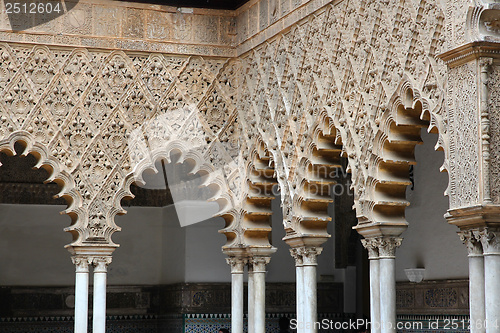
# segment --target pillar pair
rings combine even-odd
[[[107,267],[111,262],[111,257],[98,257],[77,256],[71,258],[76,267],[75,300],[75,333],[87,333],[88,315],[88,297],[89,275],[89,266],[93,266],[94,279],[93,294],[93,333],[105,333],[106,303],[106,291]]]
[[[396,294],[395,271],[395,249],[401,245],[402,238],[396,237],[375,237],[373,238],[367,238],[362,240],[363,246],[368,250],[370,263],[370,299],[371,333],[396,333]]]
[[[462,240],[467,247],[469,260],[469,276],[470,330],[473,333],[500,333],[500,229],[494,228],[486,227],[482,228],[463,230],[459,233]]]
[[[244,299],[243,294],[243,285],[244,267],[248,264],[248,333],[265,333],[265,281],[266,265],[270,262],[270,257],[265,256],[261,257],[252,257],[248,258],[236,257],[231,257],[226,260],[231,267],[232,281],[232,333],[243,333],[243,305]]]
[[[296,325],[297,329],[297,333],[309,333],[318,332],[316,327],[317,317],[317,258],[322,251],[322,247],[316,247],[302,246],[290,249],[290,253],[295,260],[296,268],[296,295],[297,321]]]

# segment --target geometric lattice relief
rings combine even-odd
[[[404,230],[404,209],[407,205],[404,188],[409,184],[409,165],[414,164],[413,147],[420,142],[420,127],[427,127],[441,136],[437,146],[447,152],[444,98],[445,65],[435,57],[443,51],[442,33],[444,15],[439,3],[428,1],[387,1],[383,2],[346,1],[326,6],[241,57],[242,72],[247,73],[243,80],[239,102],[240,118],[252,137],[267,143],[280,183],[285,227],[290,235],[306,235],[307,224],[317,221],[316,236],[320,225],[326,226],[326,205],[320,206],[320,202],[327,202],[329,195],[313,195],[311,188],[319,182],[335,180],[335,166],[339,167],[337,148],[349,161],[357,216],[360,224],[397,222]]]
[[[226,220],[225,233],[235,245],[249,245],[259,229],[258,242],[267,242],[273,186],[280,187],[286,237],[327,236],[326,227],[331,218],[327,210],[332,200],[331,186],[337,181],[342,159],[347,158],[347,171],[351,173],[354,204],[360,229],[379,223],[407,228],[404,213],[408,203],[405,196],[410,166],[415,164],[414,147],[421,143],[420,128],[440,134],[436,148],[445,151],[443,170],[450,172],[451,207],[461,207],[478,201],[477,129],[479,125],[470,102],[476,100],[472,83],[476,73],[467,65],[450,70],[438,57],[448,46],[444,44],[445,9],[443,3],[432,1],[391,0],[375,1],[354,0],[323,4],[282,30],[235,58],[184,55],[7,43],[0,44],[0,84],[4,97],[0,101],[0,149],[10,151],[14,142],[22,141],[62,187],[60,195],[71,203],[66,212],[73,216],[73,223],[67,230],[74,235],[73,246],[81,246],[96,239],[114,247],[110,236],[120,228],[114,224],[114,215],[125,213],[121,205],[135,204],[127,200],[135,193],[143,197],[140,204],[163,205],[171,200],[168,191],[150,192],[139,187],[142,173],[160,160],[188,165],[189,172],[201,178]],[[493,155],[491,173],[498,172],[498,156]],[[447,26],[457,36],[464,33]],[[492,127],[498,126],[498,120],[492,117]],[[454,100],[445,100],[446,94],[455,96]],[[258,222],[247,222],[252,215]],[[466,123],[461,118],[477,120]]]
[[[202,108],[194,103],[204,103],[203,93],[211,92],[210,100],[228,104],[233,92],[220,84],[216,97],[210,87],[221,75],[226,76],[224,64],[227,60],[196,57],[170,56],[158,54],[130,56],[120,51],[104,51],[27,45],[1,44],[2,88],[5,96],[0,103],[1,114],[1,144],[6,148],[18,141],[26,142],[28,152],[36,151],[38,164],[47,166],[51,179],[56,179],[62,187],[60,196],[70,198],[70,205],[66,211],[74,216],[73,223],[67,230],[75,235],[73,244],[77,246],[98,239],[113,246],[110,235],[119,228],[114,224],[114,216],[120,209],[119,191],[128,192],[128,188],[123,188],[126,177],[132,175],[129,140],[133,130],[164,115],[166,120],[174,110],[169,103],[174,90],[186,92],[199,83],[198,95],[175,96],[179,108]],[[182,125],[200,118],[192,114],[184,118],[176,118],[172,128],[193,138],[190,131],[199,131],[196,135],[203,138],[207,155],[211,145],[217,144],[218,136],[224,136],[226,131],[233,132],[231,123],[214,131],[199,125],[192,127]],[[148,194],[152,200],[141,198],[141,204],[167,205],[171,201],[167,192],[150,191],[136,188],[135,193]],[[210,165],[213,161],[209,156],[201,156]],[[219,145],[219,150],[224,149],[225,145]]]

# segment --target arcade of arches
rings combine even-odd
[[[432,323],[433,318],[462,320],[458,331],[500,332],[500,180],[500,47],[499,10],[496,1],[440,0],[251,0],[235,10],[184,8],[117,1],[64,1],[64,14],[57,16],[0,14],[0,157],[2,246],[2,332],[17,331],[25,318],[41,318],[36,331],[67,319],[76,333],[126,331],[124,322],[136,320],[135,332],[190,332],[189,320],[210,333],[224,324],[234,333],[274,331],[277,316],[292,316],[299,333],[319,332],[315,322],[334,317],[337,322],[369,317],[373,333],[397,332],[398,321]],[[70,241],[66,246],[74,265],[58,260],[57,233],[65,222]],[[424,283],[408,283],[402,270],[426,267]],[[120,312],[120,304],[133,310]]]

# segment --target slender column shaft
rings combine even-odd
[[[392,236],[388,237],[384,237],[370,238],[364,240],[363,244],[369,251],[370,257],[374,259],[378,257],[379,296],[379,304],[380,318],[372,318],[372,330],[377,333],[379,324],[381,333],[396,333],[396,294],[395,271],[395,249],[401,245],[402,238]],[[377,290],[377,286],[373,285],[373,291],[376,296]],[[373,307],[376,311],[377,306]]]
[[[485,286],[484,259],[482,255],[478,256],[469,256],[469,293],[471,329],[471,333],[483,333],[486,331],[484,326],[485,318]]]
[[[254,284],[253,265],[249,263],[248,268],[248,333],[254,333]]]
[[[297,333],[303,333],[304,321],[303,305],[304,303],[303,299],[304,291],[304,280],[303,276],[304,272],[302,264],[300,262],[300,266],[296,266],[296,307],[297,315],[296,313],[297,321]]]
[[[481,241],[481,233],[476,229],[469,229],[458,232],[458,234],[463,242],[467,247],[469,259],[469,295],[470,317],[470,327],[471,333],[483,333],[486,331],[485,324],[485,272],[483,252]]]
[[[321,252],[323,248],[310,246],[303,246],[290,249],[290,253],[295,260],[296,268],[297,318],[297,333],[310,333],[317,332],[317,280],[316,273],[317,257]]]
[[[380,279],[379,262],[378,258],[376,259],[370,259],[370,303],[371,325],[371,333],[380,333],[381,329],[380,322]]]
[[[396,333],[396,296],[395,273],[395,258],[379,258],[380,280],[380,307],[381,329],[381,333]]]
[[[253,272],[254,294],[254,333],[265,333],[265,272],[266,274],[265,266],[269,261],[269,257],[258,257],[253,259]]]
[[[486,290],[485,295],[485,310],[487,327],[486,330],[487,333],[496,333],[500,332],[500,259],[500,255],[495,254],[487,255],[485,253],[484,260],[484,264],[485,286]]]
[[[381,333],[381,278],[379,250],[382,244],[382,239],[377,237],[378,238],[368,238],[361,240],[363,245],[368,251],[370,263],[370,328],[372,333]]]
[[[243,333],[243,306],[244,302],[243,297],[243,278],[244,262],[242,258],[232,257],[227,259],[228,264],[232,265],[231,266],[232,282],[232,291],[231,295],[232,299],[231,304],[231,327],[233,333]]]
[[[315,333],[318,331],[315,324],[317,321],[317,284],[316,269],[316,265],[304,265],[303,270],[303,278],[304,298],[303,296],[304,303],[303,308],[304,320],[304,333]]]
[[[73,262],[76,266],[75,297],[75,320],[74,333],[87,333],[88,321],[88,296],[89,274],[88,262],[87,258],[73,258]]]
[[[484,259],[484,290],[486,329],[487,333],[500,333],[500,267],[500,229],[487,227],[482,230],[473,232],[474,237],[481,242]],[[478,326],[476,323],[471,322],[471,325]]]
[[[232,276],[232,333],[243,333],[243,273],[233,273]]]
[[[93,333],[106,333],[106,293],[107,271],[107,266],[110,262],[112,258],[94,258],[94,277],[93,310]]]

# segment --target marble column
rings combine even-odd
[[[369,238],[367,239],[362,239],[361,241],[363,245],[368,251],[369,258],[370,276],[370,329],[372,333],[381,333],[380,316],[380,281],[379,258],[379,253],[378,248],[380,245],[380,240],[377,238]]]
[[[304,333],[317,333],[318,331],[315,323],[318,321],[317,316],[317,257],[322,251],[322,247],[301,247],[300,249],[302,257],[303,273],[303,296],[302,300],[303,304],[302,309],[303,313]]]
[[[469,295],[470,317],[470,333],[482,333],[486,332],[484,324],[486,319],[485,314],[485,288],[484,261],[482,245],[481,245],[479,233],[475,230],[465,230],[458,233],[461,239],[467,247],[468,251],[469,267]]]
[[[243,258],[235,257],[231,257],[226,259],[228,264],[231,266],[232,285],[231,294],[231,331],[234,333],[243,333],[243,328],[244,314],[243,316],[244,292],[243,282],[244,264],[245,262]]]
[[[106,291],[107,271],[107,267],[111,262],[111,257],[98,257],[93,259],[94,272],[93,313],[93,333],[106,333]]]
[[[254,318],[253,325],[254,333],[265,333],[265,283],[266,265],[269,263],[270,259],[269,257],[254,257],[250,260],[253,265],[253,304],[254,312],[253,314]]]
[[[75,312],[74,333],[87,333],[88,319],[88,297],[89,275],[89,263],[87,257],[72,257],[73,265],[74,263],[76,267],[75,296]]]
[[[292,256],[295,260],[296,270],[296,321],[297,319],[296,326],[296,333],[303,333],[304,322],[303,317],[303,293],[304,295],[303,287],[304,283],[303,276],[303,265],[302,256],[300,252],[295,248],[291,248],[290,252]]]
[[[248,267],[248,287],[247,285],[248,291],[248,323],[247,321],[248,329],[248,333],[254,333],[254,280],[253,269],[253,265],[249,260]]]
[[[483,250],[484,260],[485,301],[486,333],[496,333],[500,332],[500,230],[487,227],[476,234],[480,237]]]
[[[396,237],[380,237],[379,256],[380,298],[380,315],[381,333],[396,333],[396,294],[395,271],[395,249],[401,245],[402,238]]]

